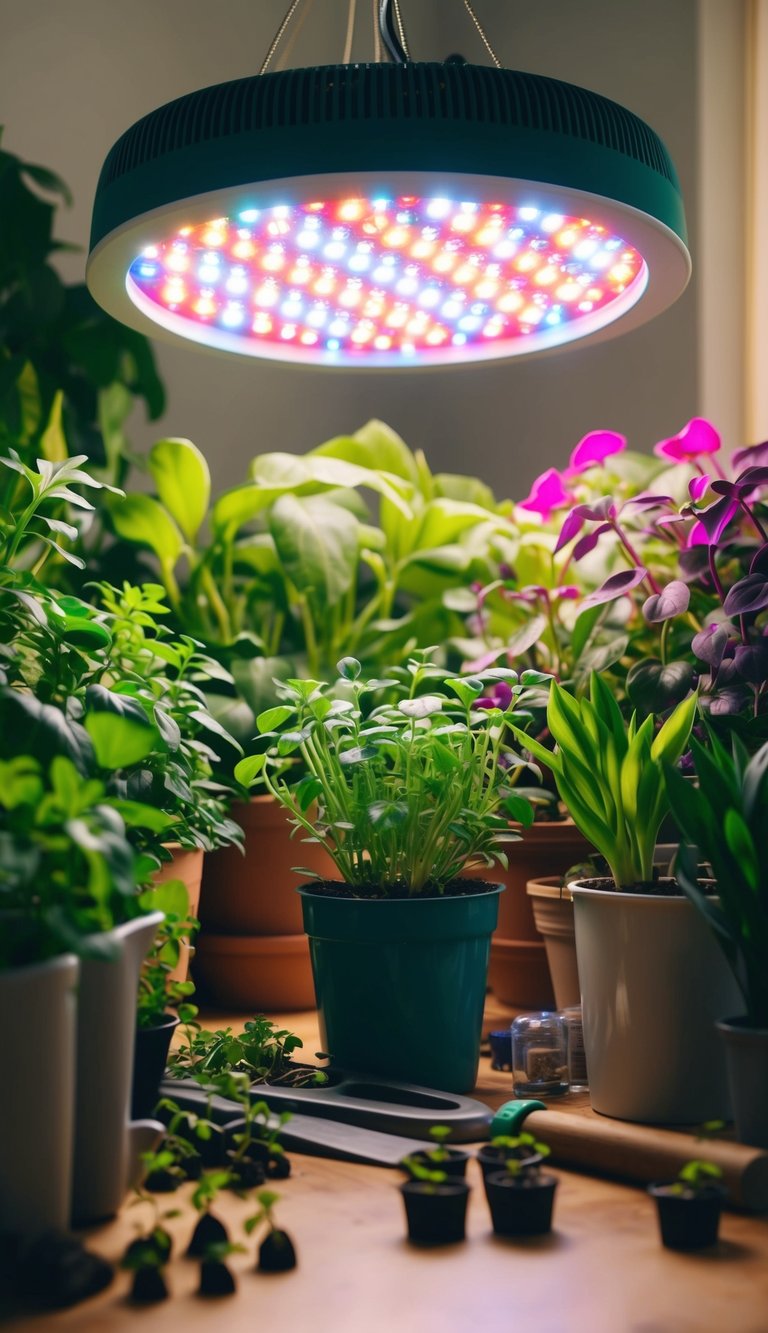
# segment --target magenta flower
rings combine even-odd
[[[568,479],[604,462],[606,458],[624,450],[627,442],[625,437],[615,432],[607,430],[595,430],[584,436],[571,453],[569,466],[564,475]]]
[[[555,468],[549,468],[534,481],[530,494],[518,507],[539,514],[546,522],[554,511],[571,503],[575,497],[566,489],[561,473]]]
[[[691,479],[688,489],[691,499],[698,502],[702,499],[710,485],[710,478],[708,474],[702,474]]]
[[[491,709],[498,708],[505,712],[513,700],[513,693],[510,685],[503,681],[499,681],[490,688],[488,694],[475,700],[474,707],[478,709]]]
[[[661,441],[654,446],[654,453],[658,456],[676,462],[692,461],[703,455],[712,455],[720,451],[721,445],[721,437],[713,425],[704,418],[693,417],[677,435]]]

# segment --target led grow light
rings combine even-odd
[[[655,132],[625,109],[582,89],[534,75],[459,63],[340,65],[263,74],[193,93],[145,117],[120,139],[106,159],[94,207],[88,283],[97,300],[118,319],[151,335],[201,344],[214,350],[312,364],[378,368],[468,362],[536,353],[577,339],[595,341],[638,326],[671,304],[685,287],[690,271],[682,200],[673,165]]]
[[[127,270],[127,293],[137,307],[166,330],[222,349],[272,357],[388,365],[482,359],[550,347],[599,329],[638,302],[647,285],[648,266],[637,249],[603,225],[534,206],[430,196],[356,197],[239,210],[238,214],[182,227],[145,247]]]

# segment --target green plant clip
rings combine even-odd
[[[535,1110],[547,1110],[546,1104],[537,1100],[527,1099],[525,1100],[511,1100],[503,1104],[495,1113],[490,1126],[490,1137],[495,1138],[501,1136],[516,1136],[520,1131],[528,1114]]]

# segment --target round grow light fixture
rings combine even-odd
[[[381,0],[381,31],[393,61],[266,72],[184,96],[145,117],[120,137],[105,161],[94,203],[88,282],[94,297],[115,317],[147,334],[232,353],[314,365],[373,368],[455,364],[532,354],[574,341],[596,341],[637,327],[665,309],[683,291],[690,273],[683,204],[674,167],[659,137],[631,112],[587,90],[540,76],[463,62],[419,63],[409,60],[398,7]],[[300,1],[293,1],[279,36]]]

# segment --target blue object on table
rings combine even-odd
[[[502,1030],[493,1031],[489,1033],[489,1039],[491,1051],[491,1068],[498,1070],[511,1071],[512,1067],[512,1046],[511,1031],[509,1027]]]

